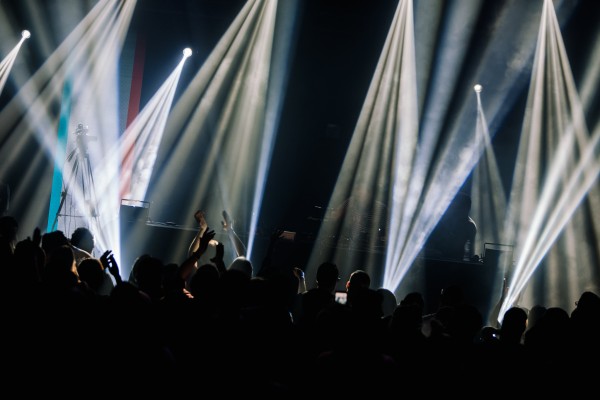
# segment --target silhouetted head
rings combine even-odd
[[[587,325],[586,330],[590,332],[597,329],[600,325],[600,297],[591,291],[587,291],[582,293],[579,299],[575,302],[576,308],[571,313],[570,318],[576,326]],[[595,328],[590,329],[592,325]]]
[[[371,280],[369,274],[362,270],[357,270],[352,272],[346,285],[347,290],[350,290],[352,288],[364,288],[366,289],[370,287]]]
[[[253,268],[251,262],[246,257],[240,256],[236,258],[235,258],[228,268],[228,270],[237,271],[241,272],[248,276],[248,278],[251,278],[253,273]]]
[[[576,304],[577,309],[587,311],[600,311],[600,297],[591,291],[587,291],[582,293]]]
[[[352,272],[346,284],[347,298],[347,303],[351,305],[356,302],[357,298],[369,295],[364,293],[369,291],[370,281],[370,276],[365,271],[361,270],[357,270]]]
[[[46,255],[47,259],[51,258],[53,251],[62,246],[70,245],[69,241],[62,231],[59,230],[55,231],[46,233],[42,236],[42,240],[41,245]]]
[[[336,264],[329,262],[323,262],[318,268],[316,277],[317,285],[322,288],[334,290],[335,287],[340,278],[339,277],[339,270]]]
[[[81,262],[77,267],[78,274],[81,280],[87,283],[90,288],[95,292],[99,292],[103,282],[104,278],[104,273],[102,265],[98,259],[93,258],[89,258],[81,261]]]
[[[505,342],[519,343],[526,328],[527,314],[524,309],[517,307],[512,307],[505,312],[500,330],[500,339]]]
[[[379,292],[382,297],[382,308],[383,316],[392,316],[398,304],[396,297],[393,292],[388,289],[384,288],[380,288],[376,290]]]
[[[547,310],[545,306],[539,305],[535,305],[529,310],[528,314],[527,323],[527,329],[531,329],[539,320],[544,314]]]
[[[468,214],[471,208],[471,204],[472,204],[471,198],[468,194],[461,192],[459,192],[456,196],[451,206],[454,210],[463,214]]]
[[[421,313],[423,312],[425,305],[424,299],[421,293],[417,292],[410,292],[412,293],[408,293],[400,303],[400,304],[404,306],[413,305],[417,306],[421,311]]]
[[[190,283],[190,290],[195,299],[203,299],[207,297],[210,298],[214,296],[219,280],[219,272],[216,266],[212,264],[204,264],[200,265],[192,277]]]
[[[46,283],[56,288],[68,288],[74,286],[78,281],[78,277],[73,250],[70,245],[66,244],[55,248],[50,254],[43,272],[42,280]]]
[[[160,259],[145,254],[136,259],[129,278],[129,282],[133,283],[142,291],[154,300],[158,299],[162,294],[163,288],[162,281],[164,265]]]
[[[70,241],[72,245],[87,252],[91,254],[95,246],[95,239],[93,234],[88,228],[84,227],[79,227],[72,233]]]

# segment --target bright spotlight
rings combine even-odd
[[[190,48],[186,48],[183,50],[183,54],[185,58],[187,58],[191,56],[192,54],[192,50]]]
[[[476,93],[480,93],[482,90],[482,86],[480,84],[476,84],[473,88]]]
[[[22,38],[27,39],[31,37],[31,33],[27,30],[24,30],[21,32]]]

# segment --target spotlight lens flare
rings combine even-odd
[[[185,48],[183,51],[184,58],[185,56],[186,58],[191,56],[192,54],[192,50],[189,48]]]
[[[27,30],[24,30],[21,32],[22,38],[27,39],[31,37],[31,33]]]
[[[482,90],[482,86],[479,84],[475,84],[473,88],[476,93],[480,93]]]

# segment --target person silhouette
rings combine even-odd
[[[69,240],[71,245],[74,249],[76,258],[76,263],[78,264],[85,259],[93,257],[93,252],[95,248],[95,238],[93,234],[89,228],[82,226],[78,227],[72,232],[70,240]]]
[[[459,193],[450,205],[442,218],[428,239],[425,247],[426,251],[425,254],[429,257],[471,261],[474,257],[474,245],[477,232],[477,227],[474,221],[469,215],[471,207],[471,197],[464,193]]]

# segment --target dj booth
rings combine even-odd
[[[488,263],[424,258],[417,258],[414,262],[400,286],[400,296],[404,295],[415,289],[423,294],[425,302],[425,313],[435,312],[439,305],[442,290],[451,286],[457,286],[461,288],[463,293],[465,302],[474,305],[481,312],[484,320],[500,298],[501,292],[502,272],[495,266]]]

